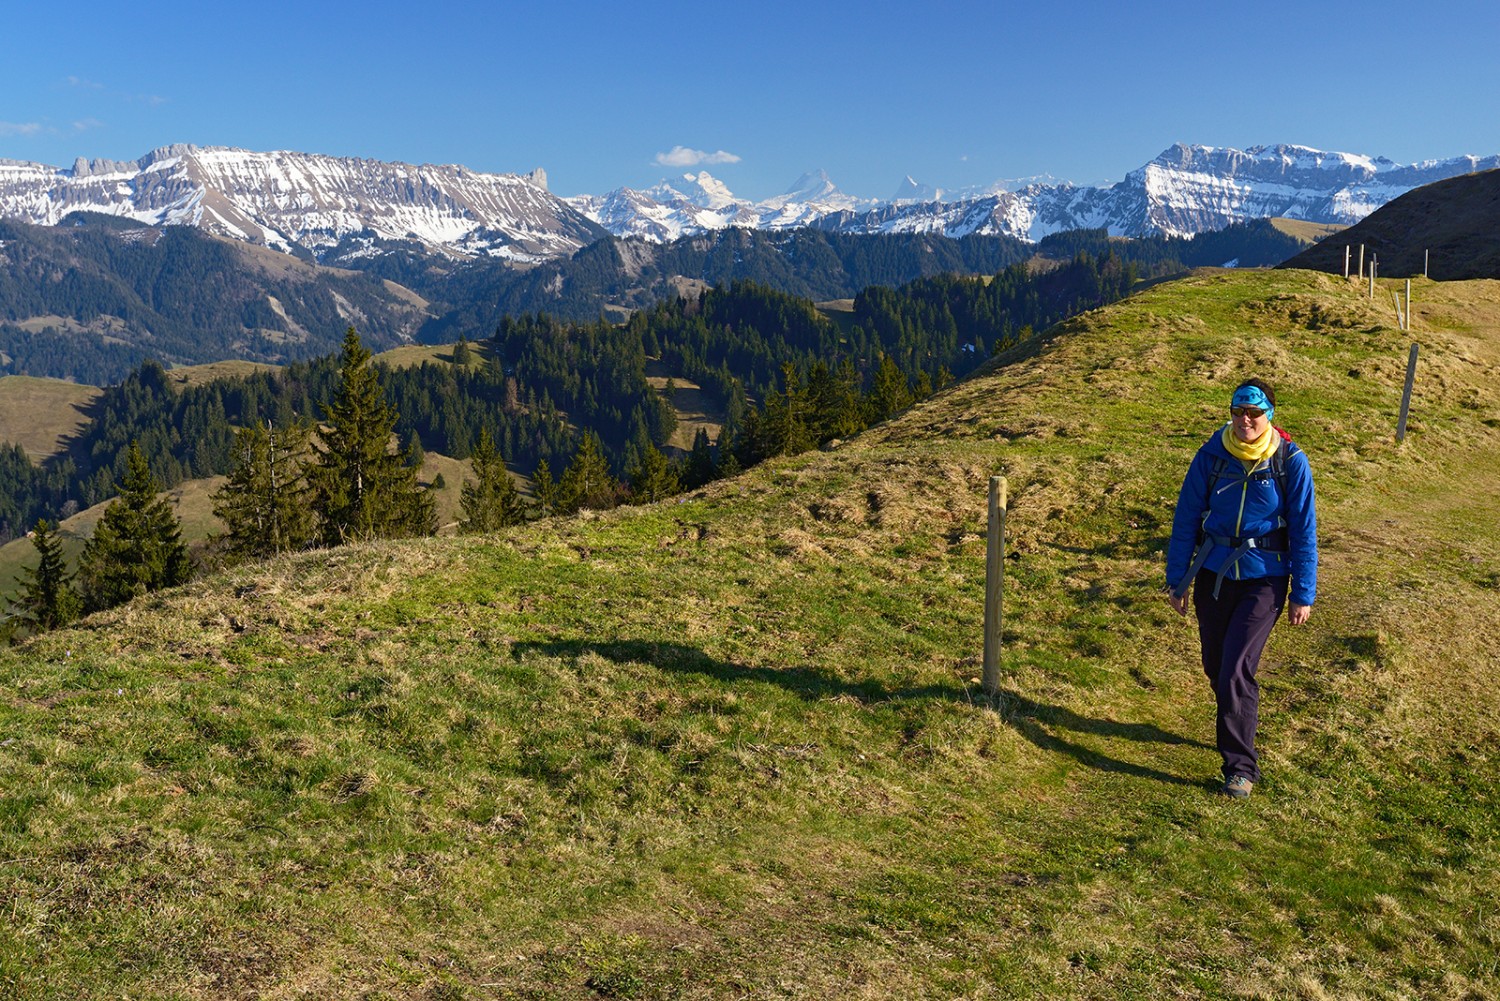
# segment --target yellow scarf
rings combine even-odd
[[[1222,442],[1231,455],[1245,463],[1247,471],[1252,470],[1261,462],[1267,460],[1275,453],[1280,441],[1280,435],[1272,426],[1268,426],[1265,432],[1253,442],[1243,443],[1234,435],[1232,425],[1226,422],[1221,435]]]

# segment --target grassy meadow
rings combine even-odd
[[[1188,277],[1079,318],[839,449],[777,460],[681,499],[475,536],[349,547],[238,568],[128,605],[0,654],[0,995],[19,998],[1452,998],[1500,997],[1500,822],[1495,754],[1500,711],[1500,282],[1415,283],[1416,333],[1351,283],[1309,272],[1227,272]],[[1262,665],[1262,785],[1242,804],[1219,797],[1211,695],[1197,665],[1196,633],[1158,594],[1173,501],[1192,452],[1223,420],[1230,388],[1251,373],[1277,385],[1280,422],[1309,453],[1318,485],[1323,556],[1319,600],[1305,628],[1278,627]],[[979,692],[987,480],[998,473],[1010,483],[1002,695],[992,703]],[[1423,346],[1407,442],[1393,436],[1410,338]]]

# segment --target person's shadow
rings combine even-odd
[[[852,682],[810,666],[768,668],[744,665],[712,658],[699,649],[679,643],[632,640],[599,641],[563,640],[515,643],[511,654],[518,658],[532,652],[573,662],[590,653],[616,663],[645,663],[666,671],[697,674],[728,682],[755,682],[776,685],[809,702],[848,696],[866,704],[921,700],[974,701],[968,692],[954,686],[937,684],[911,688],[893,688],[874,680]],[[1000,690],[993,704],[1006,723],[1041,750],[1066,755],[1090,768],[1178,785],[1201,786],[1206,782],[1183,778],[1151,767],[1121,760],[1061,736],[1062,731],[1144,743],[1183,746],[1212,750],[1208,745],[1161,729],[1154,724],[1119,722],[1085,716],[1065,708],[1036,701],[1009,689]]]

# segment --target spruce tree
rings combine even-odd
[[[656,447],[648,446],[637,465],[629,473],[631,502],[635,504],[651,503],[673,495],[679,492],[679,475],[677,470]]]
[[[41,559],[35,569],[25,568],[18,580],[22,588],[14,605],[15,617],[35,631],[45,631],[65,625],[77,618],[81,611],[81,600],[70,585],[61,543],[56,534],[57,525],[38,519],[31,540]]]
[[[558,484],[556,508],[560,513],[573,513],[583,508],[602,509],[615,506],[619,486],[610,471],[597,434],[585,431],[572,461]]]
[[[696,489],[718,478],[718,471],[715,462],[712,447],[706,429],[701,427],[696,430],[692,449],[687,459],[686,466],[682,474],[682,486],[688,490]]]
[[[537,517],[544,517],[555,512],[557,503],[557,486],[547,460],[543,458],[539,462],[532,476],[534,508]]]
[[[303,422],[279,431],[268,422],[239,431],[234,440],[231,471],[224,486],[212,496],[214,512],[227,526],[226,540],[232,553],[243,556],[260,557],[307,547],[316,536],[306,473],[310,455],[311,427]]]
[[[882,354],[867,402],[867,412],[870,423],[878,423],[911,405],[912,400],[908,382],[889,354]]]
[[[472,363],[472,352],[469,343],[465,337],[461,336],[453,348],[452,357],[452,362],[455,366],[466,367]]]
[[[325,424],[320,435],[324,447],[311,471],[315,509],[321,518],[321,540],[330,545],[360,539],[386,538],[431,533],[436,529],[432,497],[417,484],[417,469],[409,462],[410,455],[391,451],[391,437],[398,416],[387,403],[370,362],[370,352],[364,348],[353,326],[348,328],[343,344],[339,382],[333,402],[326,409]]]
[[[181,524],[164,498],[157,498],[158,484],[138,446],[132,441],[126,455],[126,474],[118,496],[106,509],[81,555],[77,577],[85,609],[90,612],[112,607],[144,593],[185,583],[192,573],[187,548],[181,540]]]
[[[488,532],[507,526],[520,524],[525,521],[525,509],[518,491],[487,429],[482,427],[478,444],[470,456],[476,480],[465,480],[461,492],[461,505],[464,515],[460,530],[466,533]]]

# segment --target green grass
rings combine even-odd
[[[1410,438],[1391,441],[1408,338],[1350,285],[1307,273],[1245,273],[1191,277],[1073,321],[1053,337],[833,451],[779,460],[676,502],[530,526],[500,535],[352,547],[246,567],[123,607],[0,657],[0,983],[15,997],[892,998],[1488,998],[1500,993],[1494,677],[1500,622],[1500,469],[1493,426],[1500,362],[1497,283],[1423,287],[1423,356]],[[1191,453],[1220,418],[1229,387],[1250,370],[1269,376],[1283,397],[1278,416],[1312,455],[1325,549],[1320,599],[1307,628],[1279,627],[1263,665],[1263,786],[1243,805],[1216,796],[1211,699],[1196,663],[1196,636],[1156,594],[1172,499]],[[1003,694],[992,706],[979,693],[986,481],[1006,474],[1011,490]],[[1431,329],[1441,312],[1466,326]]]

